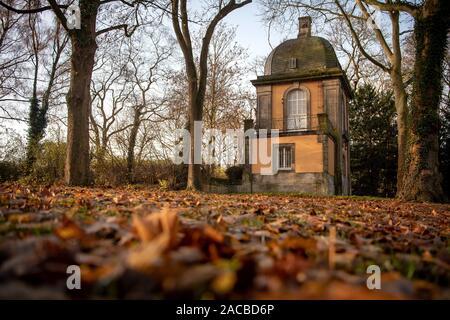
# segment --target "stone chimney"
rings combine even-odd
[[[312,20],[310,16],[306,16],[304,17],[300,17],[299,20],[299,29],[298,38],[303,38],[312,36],[311,35],[311,26]]]

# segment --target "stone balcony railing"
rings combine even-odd
[[[320,130],[320,120],[317,115],[309,116],[304,116],[297,116],[281,118],[273,118],[269,120],[260,120],[256,125],[256,129],[263,129],[272,130],[277,129],[282,132],[295,131],[299,131]]]
[[[330,120],[327,113],[318,113],[320,114],[305,116],[300,116],[284,118],[274,118],[270,120],[261,121],[257,122],[253,129],[257,130],[262,129],[272,130],[277,129],[282,133],[295,132],[308,134],[308,132],[327,134],[334,137],[337,140],[342,138],[347,142],[350,140],[348,131],[344,131],[340,135]],[[253,120],[247,120],[246,129],[253,128],[253,124]]]

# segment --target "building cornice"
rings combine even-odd
[[[339,68],[328,68],[323,70],[317,70],[308,72],[271,75],[258,76],[257,79],[251,80],[251,82],[254,86],[267,85],[289,82],[298,81],[316,80],[320,79],[339,78],[343,80],[344,86],[350,98],[354,96],[349,82],[347,78],[345,73]]]

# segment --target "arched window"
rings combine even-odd
[[[286,99],[286,109],[285,122],[287,130],[298,130],[307,129],[308,120],[308,94],[306,90],[299,89],[295,89],[288,92]]]

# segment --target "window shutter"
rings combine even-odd
[[[339,124],[338,121],[338,90],[335,88],[328,88],[330,89],[326,89],[325,93],[326,109],[329,118],[334,128],[337,129]]]
[[[259,123],[258,122],[258,127],[264,129],[271,129],[271,96],[269,95],[263,95],[258,97],[258,111],[259,115],[258,119]]]

